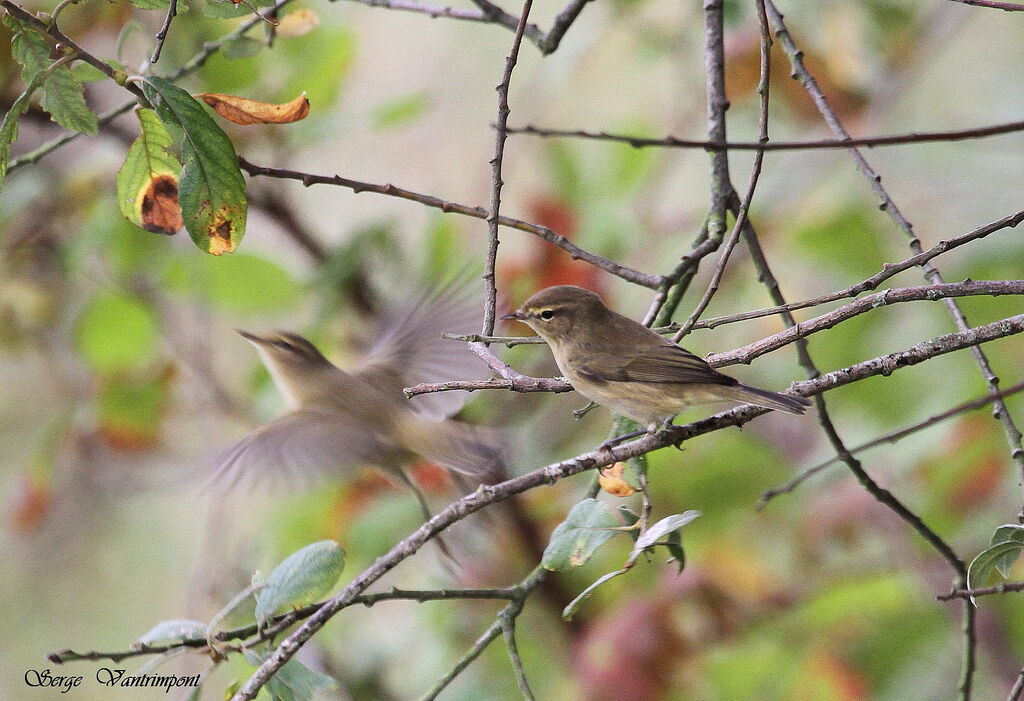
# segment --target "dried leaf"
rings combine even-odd
[[[276,30],[277,35],[281,37],[290,38],[301,36],[309,32],[319,24],[319,18],[313,10],[304,8],[291,12],[280,19],[279,23]]]
[[[626,465],[624,462],[618,462],[607,468],[600,471],[598,479],[601,489],[610,494],[617,497],[627,497],[636,493],[636,489],[631,486],[625,479],[623,475]]]
[[[263,123],[272,123],[279,124],[295,122],[303,119],[309,114],[309,102],[304,93],[288,103],[276,104],[265,103],[236,96],[217,93],[200,93],[194,97],[202,100],[221,116],[239,125],[247,125]]]

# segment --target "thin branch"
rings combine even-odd
[[[491,166],[491,188],[489,208],[486,219],[488,226],[488,248],[485,260],[483,279],[485,284],[485,303],[482,334],[489,335],[493,333],[496,315],[497,293],[495,279],[495,270],[499,237],[499,226],[501,191],[503,185],[502,170],[505,143],[507,139],[507,122],[510,111],[508,97],[512,73],[517,62],[524,32],[532,5],[532,0],[525,0],[516,30],[511,50],[505,61],[505,68],[500,82],[496,87],[498,98],[498,109],[494,155],[490,162]],[[497,9],[486,0],[474,0],[482,9],[489,7]]]
[[[163,23],[160,29],[155,36],[156,40],[156,44],[150,60],[151,63],[156,63],[159,59],[171,24],[177,13],[177,0],[169,0],[169,6]]]
[[[995,0],[953,0],[951,1],[967,5],[997,9],[1005,11],[1024,11],[1024,5],[1016,3],[1006,2],[1002,2]]]
[[[901,302],[948,299],[955,297],[979,295],[1024,295],[1024,280],[990,281],[975,281],[969,280],[961,283],[946,283],[908,288],[886,290],[863,297],[820,316],[798,323],[782,331],[736,350],[709,356],[707,360],[717,367],[739,363],[746,364],[764,354],[778,349],[796,340],[833,327],[842,322],[878,308]]]
[[[789,59],[793,77],[799,81],[815,104],[826,123],[835,136],[845,140],[849,135],[814,78],[804,65],[802,55],[785,25],[783,18],[771,0],[766,0],[766,7],[777,37]],[[870,187],[879,199],[881,209],[887,213],[897,226],[908,237],[910,250],[916,254],[922,253],[922,246],[913,229],[881,183],[881,178],[856,148],[848,148],[858,170],[868,179]],[[1004,402],[998,399],[994,404],[994,416],[1001,422],[1009,446],[1011,459],[1018,464],[1018,481],[1024,487],[1024,445],[1021,432],[1017,427]],[[970,699],[975,664],[974,653],[976,640],[972,629],[966,636],[967,655],[961,685],[961,699]],[[975,347],[970,349],[990,393],[998,393],[999,378],[992,369],[985,353],[981,348]],[[962,331],[971,327],[955,299],[944,299],[944,303],[957,328]],[[926,279],[934,285],[944,282],[941,273],[928,262],[921,265]],[[1024,522],[1024,505],[1018,513],[1018,518]],[[973,612],[965,610],[965,615],[973,620]]]
[[[515,640],[515,618],[521,610],[521,604],[518,610],[513,610],[511,605],[505,608],[497,615],[505,641],[508,654],[521,692],[525,701],[534,701],[534,696],[528,682]]]
[[[474,644],[453,667],[449,672],[421,697],[420,701],[432,701],[463,671],[472,663],[503,630],[503,617],[513,620],[521,611],[529,594],[546,579],[547,571],[542,567],[537,566],[517,587],[519,597],[513,597],[511,602],[500,611],[494,622],[477,640]]]
[[[888,433],[850,449],[850,454],[856,454],[886,443],[894,443],[912,434],[963,413],[983,407],[991,403],[997,398],[1003,398],[1024,390],[1024,383],[1019,383],[994,395],[988,394],[911,425]],[[785,484],[763,492],[756,507],[759,511],[772,499],[780,495],[792,492],[801,484],[815,474],[838,462],[838,458],[834,457],[812,467],[805,469]]]
[[[997,585],[982,588],[968,589],[953,589],[949,593],[937,595],[936,599],[940,601],[948,601],[956,599],[969,599],[975,597],[1024,591],[1024,582],[1004,582]]]
[[[453,381],[437,383],[423,383],[404,388],[403,392],[408,399],[423,394],[448,391],[505,390],[524,393],[533,392],[544,392],[559,393],[573,391],[573,387],[566,381],[560,378],[538,378],[525,375],[516,380],[501,378],[473,381]]]
[[[422,194],[387,184],[381,185],[354,180],[335,175],[329,176],[255,165],[240,156],[240,167],[250,175],[297,180],[307,187],[317,184],[322,184],[345,187],[356,193],[369,192],[409,200],[449,213],[454,213],[479,219],[487,219],[488,211],[482,207],[473,207],[444,200],[434,196]],[[500,225],[530,233],[564,250],[574,259],[581,260],[631,283],[652,289],[657,289],[664,277],[640,272],[579,248],[566,238],[545,227],[502,215],[497,218]]]
[[[1018,674],[1006,700],[1008,701],[1019,701],[1024,693],[1024,667]]]
[[[764,151],[759,149],[755,154],[745,195],[737,213],[732,232],[721,254],[705,293],[686,321],[672,338],[676,343],[688,333],[709,305],[718,288],[733,250],[748,220],[749,210],[763,165]],[[770,58],[771,40],[764,14],[763,6],[757,1],[760,35],[759,58],[759,79],[757,90],[759,97],[759,111],[758,122],[759,132],[758,143],[765,144],[769,142],[768,117],[770,86]],[[712,63],[722,72],[721,80],[712,81],[716,90],[720,82],[724,91],[724,50],[720,31],[715,31],[720,47],[715,51],[723,54]],[[715,192],[724,187],[732,188],[729,178],[726,160],[725,166],[718,175],[725,178],[724,182],[715,184]],[[721,124],[721,138],[725,139],[725,105],[721,105],[722,113],[716,122]],[[726,159],[726,154],[723,150],[721,158]],[[709,92],[709,104],[713,101]]]
[[[521,584],[512,587],[492,589],[405,590],[393,588],[388,591],[357,596],[350,604],[371,607],[382,601],[405,600],[421,602],[445,600],[485,599],[514,600],[520,596]],[[137,644],[126,650],[107,652],[98,651],[78,652],[68,649],[47,654],[46,659],[56,664],[63,664],[71,661],[108,659],[116,663],[127,658],[164,653],[180,648],[206,648],[208,641],[205,635],[199,635],[160,645],[152,646]],[[304,620],[318,611],[325,603],[319,602],[287,613],[272,617],[263,635],[256,641],[268,639],[300,620]],[[256,623],[215,633],[212,638],[221,642],[249,638],[261,632]]]
[[[1024,131],[1024,121],[1014,121],[982,127],[924,132],[913,132],[891,135],[798,141],[775,141],[765,144],[755,141],[728,141],[683,139],[674,136],[650,137],[582,130],[544,128],[531,125],[507,128],[510,135],[526,135],[550,138],[576,138],[624,143],[634,148],[657,147],[727,151],[731,150],[758,151],[833,150],[857,146],[874,147],[936,142],[950,142],[983,138]]]
[[[548,32],[535,43],[544,55],[548,55],[556,50],[566,32],[575,21],[585,6],[590,0],[571,0],[566,6],[556,17]]]

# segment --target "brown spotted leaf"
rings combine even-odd
[[[142,132],[129,149],[124,163],[117,176],[117,196],[122,213],[131,222],[150,232],[172,235],[184,225],[178,201],[178,174],[182,166],[168,150],[171,144],[170,136],[161,121],[152,110],[139,108],[136,112]]]
[[[244,179],[239,169],[237,156],[230,140],[196,99],[164,78],[149,76],[142,87],[162,121],[181,125],[183,133],[181,154],[183,163],[179,186],[179,200],[185,226],[196,246],[216,256],[234,251],[244,235],[247,209]]]
[[[304,93],[288,103],[271,104],[231,95],[216,93],[201,93],[195,96],[202,100],[224,118],[239,125],[248,125],[266,123],[281,124],[295,122],[303,119],[309,114],[309,102]]]

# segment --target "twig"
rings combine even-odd
[[[906,133],[892,135],[799,141],[774,141],[765,144],[755,141],[728,141],[684,139],[672,136],[650,137],[582,130],[544,128],[531,125],[507,128],[510,135],[526,135],[550,138],[577,138],[624,143],[636,148],[655,147],[698,149],[713,151],[769,151],[828,150],[848,148],[854,146],[876,147],[935,142],[949,142],[983,138],[1024,131],[1024,121],[1014,121],[987,126],[964,129]]]
[[[707,360],[717,367],[739,363],[747,363],[764,354],[780,348],[798,339],[832,327],[842,322],[878,308],[902,302],[946,299],[956,297],[978,295],[1024,295],[1024,280],[990,281],[977,281],[969,280],[961,283],[946,283],[908,288],[886,290],[863,297],[822,315],[794,325],[781,332],[772,335],[736,350],[709,356]]]
[[[1024,389],[1024,382],[999,392],[998,396],[989,394],[965,403],[916,423],[883,435],[850,449],[852,455],[886,443],[894,443],[907,436],[958,415],[991,404],[995,399],[1012,395]],[[760,497],[756,507],[759,511],[772,499],[780,495],[789,493],[813,475],[838,462],[838,458],[834,457],[812,467],[805,469],[788,482],[775,488],[765,491]]]
[[[521,692],[525,701],[534,701],[534,697],[529,685],[521,659],[519,655],[515,639],[515,618],[521,610],[521,605],[518,610],[512,610],[510,605],[498,613],[498,618],[505,641],[508,654]]]
[[[936,599],[940,601],[948,601],[956,599],[969,599],[974,597],[1024,591],[1024,582],[1004,582],[997,585],[982,588],[968,589],[953,589],[949,593],[937,595]]]
[[[1016,3],[1006,2],[1002,2],[995,0],[951,0],[963,4],[1007,11],[1024,11],[1024,5]]]
[[[520,595],[520,585],[506,588],[486,589],[403,590],[396,588],[383,592],[362,595],[353,599],[350,605],[362,605],[370,608],[381,601],[406,600],[421,602],[460,599],[502,599],[513,600]],[[63,664],[70,661],[108,659],[114,662],[133,657],[155,654],[162,654],[178,648],[202,648],[207,646],[207,639],[203,634],[160,645],[136,645],[127,650],[108,652],[97,651],[79,652],[67,649],[47,654],[46,659],[56,664]],[[267,639],[298,621],[303,620],[317,612],[325,603],[319,602],[272,618],[261,639]],[[233,629],[216,632],[212,637],[220,642],[249,638],[261,632],[255,623]]]
[[[150,60],[151,64],[158,61],[172,21],[177,13],[177,0],[169,0],[168,10],[161,28],[155,36],[156,40],[156,44]]]
[[[709,305],[718,288],[731,254],[748,220],[749,210],[763,165],[764,151],[759,149],[755,154],[746,192],[737,213],[732,232],[720,256],[706,291],[686,321],[672,338],[676,343],[688,333]],[[760,33],[759,66],[759,79],[757,90],[759,96],[759,144],[768,144],[768,113],[770,89],[770,56],[771,40],[764,14],[763,6],[757,1]],[[712,64],[723,73],[713,81],[708,81],[709,86],[714,85],[714,90],[724,89],[724,50],[720,26],[714,33],[721,49],[715,48],[716,57]],[[723,182],[714,184],[716,194],[720,189],[732,189],[727,167],[727,153],[723,151],[721,155],[726,165],[718,175],[725,178]],[[720,124],[720,137],[725,140],[725,105],[721,105],[721,114],[714,124]],[[709,92],[709,104],[713,103],[712,96]],[[710,136],[715,137],[718,131],[712,131]],[[716,203],[714,194],[711,202]],[[721,50],[722,56],[716,55]]]
[[[1003,229],[1016,227],[1024,218],[1023,210],[950,239],[941,241],[932,248],[897,263],[886,263],[880,272],[864,280],[842,290],[799,302],[795,302],[733,315],[712,318],[696,323],[695,328],[713,328],[725,324],[802,309],[856,296],[866,291],[875,289],[883,282],[899,273],[927,262],[955,248]]]
[[[241,168],[251,175],[297,180],[307,187],[317,184],[322,184],[345,187],[356,193],[369,192],[409,200],[449,213],[454,213],[485,220],[489,213],[482,207],[473,207],[444,200],[434,196],[417,193],[388,184],[381,185],[353,180],[336,175],[330,176],[313,174],[284,169],[273,168],[256,165],[240,157],[239,161]],[[563,249],[574,259],[581,260],[629,282],[656,290],[664,277],[640,272],[579,248],[566,238],[545,227],[502,215],[497,219],[500,225],[530,233]]]
[[[545,580],[547,573],[542,567],[537,567],[516,587],[520,597],[514,597],[510,603],[499,613],[494,622],[477,640],[474,644],[453,667],[449,672],[421,697],[420,701],[433,701],[468,665],[472,663],[503,630],[502,617],[513,619],[520,613],[527,598],[533,590]]]
[[[457,390],[468,391],[499,389],[517,392],[548,392],[557,393],[573,391],[573,387],[565,380],[558,378],[540,378],[524,376],[516,380],[500,378],[475,381],[453,381],[438,383],[423,383],[404,388],[403,392],[408,399],[422,394]]]
[[[517,62],[524,32],[532,5],[532,0],[525,0],[523,5],[510,52],[505,61],[505,68],[500,82],[496,87],[498,98],[498,108],[494,154],[491,160],[491,181],[490,202],[486,220],[488,227],[488,249],[485,259],[483,279],[485,284],[485,303],[482,334],[489,335],[493,333],[496,315],[497,293],[495,279],[495,270],[499,237],[499,226],[501,191],[503,185],[502,170],[505,143],[507,139],[507,122],[510,111],[508,97],[512,72]],[[489,7],[498,9],[485,0],[473,0],[483,9]]]
[[[555,52],[567,30],[571,26],[585,6],[591,0],[571,0],[566,6],[556,17],[549,31],[537,41],[537,45],[541,52],[546,55]]]
[[[1024,693],[1024,667],[1018,674],[1008,696],[1007,701],[1019,701]]]

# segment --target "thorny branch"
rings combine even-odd
[[[510,52],[506,59],[502,78],[496,88],[498,96],[498,110],[494,156],[490,162],[492,170],[490,204],[486,219],[488,226],[488,248],[484,263],[485,303],[482,334],[488,335],[493,333],[496,315],[497,293],[495,281],[495,270],[499,240],[499,223],[502,184],[502,170],[505,143],[507,139],[507,122],[510,111],[508,97],[512,73],[517,62],[524,31],[532,6],[532,0],[525,0]],[[487,0],[475,0],[480,5]]]
[[[509,135],[526,135],[550,138],[578,138],[623,143],[635,148],[655,147],[697,149],[713,151],[781,151],[842,149],[857,146],[877,147],[936,142],[950,142],[984,138],[1024,131],[1024,121],[1014,121],[982,127],[928,132],[915,132],[892,135],[799,141],[774,141],[762,144],[758,141],[725,141],[684,139],[672,136],[649,137],[582,130],[544,128],[531,125],[520,127],[508,127]]]
[[[262,176],[300,181],[306,187],[316,184],[334,185],[351,189],[354,193],[371,192],[413,201],[449,213],[454,213],[485,220],[489,212],[483,207],[475,207],[443,200],[432,195],[427,195],[400,188],[390,184],[381,185],[354,180],[335,175],[331,176],[310,174],[297,171],[255,165],[240,156],[239,160],[241,168],[251,176]],[[497,218],[500,225],[530,233],[564,250],[574,259],[581,260],[620,278],[641,286],[655,289],[662,283],[663,277],[641,272],[584,250],[549,228],[502,215]]]

